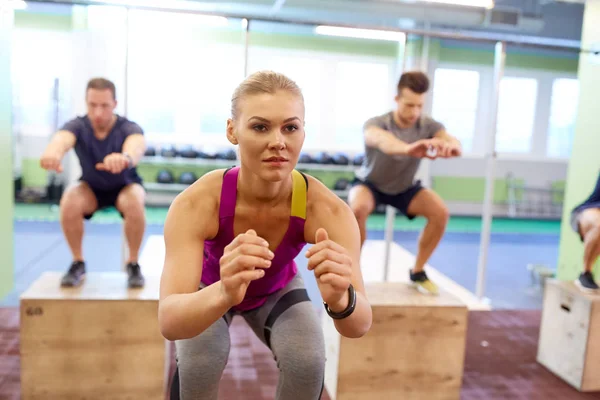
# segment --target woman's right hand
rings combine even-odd
[[[269,268],[274,255],[269,248],[268,242],[262,238],[258,236],[254,230],[250,229],[245,233],[239,235],[226,247],[220,261],[221,292],[228,304],[232,306],[240,304],[244,298],[250,282],[259,279],[264,276],[264,269]]]

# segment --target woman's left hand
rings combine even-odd
[[[340,312],[347,308],[349,298],[348,293],[348,288],[351,283],[352,269],[352,259],[346,249],[328,238],[327,230],[319,228],[316,233],[315,245],[307,251],[306,256],[308,259],[308,269],[314,271],[319,290],[323,300],[333,312]]]

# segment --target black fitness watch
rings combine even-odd
[[[327,303],[323,302],[326,311],[329,316],[334,319],[343,319],[349,316],[354,312],[356,305],[356,293],[354,288],[351,283],[348,288],[349,296],[349,303],[347,307],[344,311],[337,313],[330,310]]]

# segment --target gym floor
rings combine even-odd
[[[552,268],[557,257],[560,223],[547,221],[494,220],[488,265],[487,293],[495,310],[490,312],[476,311],[469,313],[467,345],[461,398],[466,400],[501,399],[600,399],[600,394],[580,393],[535,361],[541,314],[541,290],[533,285],[526,266],[530,263],[545,264]],[[15,213],[15,270],[16,288],[0,305],[0,399],[20,399],[19,319],[18,296],[45,270],[65,270],[71,261],[57,219],[56,207],[18,204]],[[272,398],[277,381],[278,371],[271,354],[258,340],[240,318],[234,320],[231,331],[232,349],[224,375],[219,398],[257,400]],[[451,218],[447,233],[430,264],[469,290],[474,290],[481,221],[476,218]],[[121,220],[112,209],[97,214],[92,221],[87,222],[84,249],[90,271],[119,270],[121,244]],[[416,241],[424,220],[410,222],[399,217],[396,222],[395,242],[412,252],[416,251]],[[149,208],[147,236],[161,234],[166,209]],[[298,256],[298,264],[308,286],[308,291],[318,311],[322,311],[314,281],[306,271],[304,259]],[[384,216],[375,215],[369,221],[369,234],[372,239],[383,238]],[[260,384],[248,385],[248,378]],[[325,392],[322,400],[330,399]],[[171,359],[171,370],[175,367]]]
[[[473,311],[469,314],[465,361],[461,395],[462,400],[499,400],[503,399],[520,400],[573,400],[600,399],[600,393],[580,393],[535,361],[541,314],[540,310],[501,310],[497,311]],[[232,346],[228,362],[221,382],[219,399],[260,400],[273,399],[278,377],[277,367],[270,352],[256,337],[240,318],[234,318],[230,331]],[[0,400],[20,400],[19,313],[17,308],[0,308]],[[171,375],[176,364],[173,358],[171,364]],[[329,396],[325,393],[320,400],[330,400]]]
[[[560,221],[547,221],[498,219],[493,221],[485,292],[494,309],[542,309],[542,291],[527,269],[527,264],[543,264],[554,270],[558,254]],[[0,306],[17,307],[19,295],[44,271],[52,270],[65,271],[70,264],[71,257],[58,222],[58,211],[55,206],[27,204],[17,204],[15,210],[14,237],[15,259],[15,290],[0,302]],[[449,223],[446,234],[429,262],[432,266],[472,292],[475,291],[480,239],[481,220],[477,218],[452,217]],[[84,249],[88,270],[93,271],[120,270],[121,234],[121,220],[116,211],[111,209],[99,212],[85,226]],[[401,217],[396,217],[394,241],[414,254],[416,253],[418,236],[424,224],[424,219],[417,219],[411,222]],[[163,222],[167,212],[167,208],[148,208],[146,238],[151,235],[161,235],[163,231]],[[385,216],[373,214],[368,223],[369,239],[383,239]],[[319,296],[314,279],[307,271],[304,257],[299,256],[297,262],[308,286],[309,294],[315,303],[319,305]]]

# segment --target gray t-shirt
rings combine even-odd
[[[415,157],[398,155],[394,156],[388,155],[376,148],[365,145],[365,157],[363,165],[356,171],[356,177],[361,180],[369,182],[382,193],[394,195],[406,191],[414,184],[414,178],[420,164],[420,159]],[[413,143],[419,140],[432,138],[436,132],[445,128],[442,124],[427,116],[423,116],[415,125],[409,128],[400,128],[393,119],[394,111],[385,114],[371,118],[364,125],[364,129],[371,126],[375,126],[390,132],[399,139],[407,143]]]

